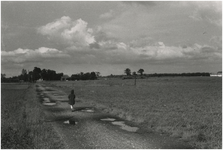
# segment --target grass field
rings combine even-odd
[[[36,96],[35,85],[30,85],[25,83],[23,84],[1,84],[1,149],[39,149],[60,148],[64,148],[64,146],[61,142],[60,137],[54,132],[52,127],[50,123],[44,122],[44,114],[41,108],[39,101]]]
[[[208,148],[213,149],[218,148],[218,149],[222,148],[222,78],[200,77],[176,77],[162,78],[137,79],[137,86],[134,86],[134,80],[127,80],[113,79],[105,80],[83,81],[53,82],[48,82],[48,84],[61,88],[68,92],[74,88],[77,98],[88,101],[104,111],[115,114],[126,119],[137,122],[140,125],[148,129],[165,134],[167,134],[173,137],[179,138],[198,148]]]

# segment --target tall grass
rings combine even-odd
[[[34,85],[21,84],[5,85],[2,84],[1,94],[1,105],[2,103],[1,110],[1,149],[39,149],[62,148],[66,148],[65,145],[60,138],[60,136],[56,133],[51,124],[44,121],[44,117],[45,115],[42,109],[36,94]]]
[[[7,89],[8,86],[2,85],[2,87],[1,94],[2,92],[1,101],[1,148],[7,149],[11,148],[15,149],[16,148],[22,149],[23,148],[31,148],[34,146],[30,136],[30,130],[27,128],[25,120],[26,115],[24,111],[24,98],[26,93],[26,89],[28,86],[19,90],[14,88],[10,89],[10,88]]]

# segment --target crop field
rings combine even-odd
[[[22,84],[16,83],[9,84],[1,84],[1,149],[40,149],[59,148],[63,148],[63,143],[60,142],[59,138],[53,131],[52,126],[48,123],[43,122],[44,115],[42,111],[41,112],[40,104],[36,96],[35,86],[26,83]]]
[[[137,79],[137,83],[134,87],[134,80],[109,79],[105,80],[79,81],[72,81],[44,82],[50,85],[60,88],[69,93],[70,89],[74,89],[77,99],[81,99],[88,102],[106,112],[112,113],[124,118],[135,122],[147,129],[181,139],[198,148],[208,148],[213,149],[218,148],[222,148],[222,78],[200,77],[173,77],[165,78]]]

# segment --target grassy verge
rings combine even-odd
[[[198,78],[154,78],[136,81],[138,86],[134,87],[133,80],[121,80],[89,81],[67,82],[53,82],[54,85],[63,89],[68,92],[72,87],[75,91],[77,97],[90,102],[99,108],[110,113],[112,113],[129,120],[137,122],[142,126],[149,129],[181,139],[198,148],[205,148],[218,149],[222,147],[222,99],[221,78],[211,78],[202,77]]]
[[[64,144],[58,135],[54,130],[51,124],[44,121],[44,114],[41,108],[41,106],[37,98],[34,85],[16,84],[11,85],[2,85],[1,110],[1,149],[40,149],[61,148],[65,148]]]
[[[12,149],[19,148],[19,149],[26,148],[31,148],[34,146],[32,141],[30,137],[30,130],[27,128],[24,117],[27,115],[24,112],[24,99],[26,92],[27,85],[23,87],[20,89],[11,88],[11,89],[6,85],[2,85],[2,89],[1,94],[2,92],[1,99],[1,148],[5,149],[14,148]],[[13,85],[11,86],[15,86],[17,85]]]

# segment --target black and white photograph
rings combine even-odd
[[[1,149],[222,149],[222,1],[1,1]]]

